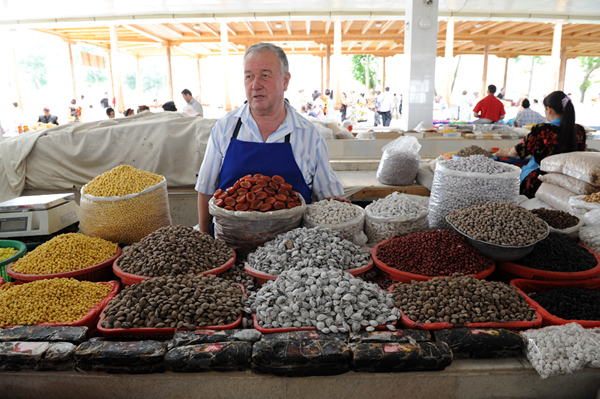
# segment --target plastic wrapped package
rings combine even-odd
[[[426,330],[402,329],[403,330],[389,331],[374,331],[370,332],[363,330],[356,332],[350,332],[349,338],[349,342],[354,343],[376,342],[383,343],[389,342],[396,343],[407,343],[428,342],[432,340],[431,334],[432,333]]]
[[[376,137],[375,132],[371,131],[367,131],[369,132],[358,132],[355,137],[355,139],[360,140],[374,140]]]
[[[377,243],[390,238],[428,230],[429,226],[428,215],[429,197],[406,194],[393,193],[392,196],[396,196],[414,204],[414,208],[417,212],[397,216],[375,215],[373,211],[374,203],[370,204],[366,206],[365,231],[370,243]]]
[[[579,180],[570,176],[559,173],[548,173],[539,176],[539,179],[543,182],[559,186],[579,195],[588,195],[593,193],[600,192],[600,186],[595,186],[581,180]]]
[[[356,245],[361,246],[367,243],[367,237],[364,232],[365,216],[366,214],[364,209],[358,205],[350,204],[358,216],[349,221],[337,224],[328,224],[315,222],[308,217],[308,209],[315,204],[307,206],[307,210],[303,216],[303,227],[311,228],[316,227],[326,228],[338,232],[341,238],[351,241]]]
[[[521,354],[525,345],[525,341],[519,332],[505,329],[457,328],[443,329],[434,333],[436,342],[446,342],[449,346],[454,354],[454,358],[486,358],[509,357],[516,357]]]
[[[194,345],[238,341],[255,342],[261,339],[262,334],[256,330],[250,329],[214,330],[206,330],[198,329],[196,330],[192,330],[176,331],[169,345],[169,349],[176,347]]]
[[[575,194],[561,187],[549,183],[543,182],[536,192],[535,197],[556,209],[578,216],[581,216],[587,211],[573,208],[569,203],[571,197],[575,195]]]
[[[491,201],[499,201],[517,203],[519,199],[520,177],[521,169],[513,165],[503,164],[507,172],[492,174],[452,170],[445,165],[451,161],[438,161],[435,172],[429,202],[429,212],[428,217],[430,229],[445,229],[449,231],[450,227],[445,218],[450,212],[471,206],[485,203]],[[476,157],[468,157],[471,159]]]
[[[388,372],[411,371],[424,371],[443,370],[452,363],[453,355],[449,346],[443,342],[421,342],[412,344],[390,343],[361,343],[357,344],[353,351],[353,370],[359,372]]]
[[[88,327],[56,326],[17,326],[10,328],[0,329],[0,342],[13,341],[35,341],[58,342],[70,342],[75,344],[79,344],[87,340],[88,334]]]
[[[51,344],[47,342],[2,342],[0,345],[0,371],[5,371],[29,369],[35,369],[39,363],[43,361],[45,355]]]
[[[84,193],[85,186],[81,188],[80,211],[80,221],[79,226],[82,233],[89,236],[102,238],[109,241],[129,245],[137,242],[160,227],[172,225],[167,190],[166,179],[161,182],[138,193],[126,195],[121,197],[98,197]]]
[[[412,185],[416,177],[420,161],[419,151],[421,146],[416,138],[411,136],[402,136],[385,145],[382,149],[383,153],[376,175],[377,180],[383,184],[405,186]]]
[[[65,342],[52,342],[45,354],[44,360],[38,365],[37,370],[43,371],[47,370],[56,371],[65,371],[73,368],[73,357],[77,346],[71,343]]]
[[[250,366],[252,351],[252,342],[221,342],[217,343],[184,346],[171,349],[165,356],[165,366],[171,370],[177,372],[225,371],[242,370]]]
[[[587,366],[593,368],[600,368],[600,328],[593,328],[587,330],[591,347],[590,352],[589,361]]]
[[[588,216],[589,224],[587,220],[585,224],[595,225],[599,223],[594,223],[597,216],[600,211],[600,203],[596,202],[589,202],[582,200],[587,196],[583,195],[574,195],[569,198],[569,204],[572,209],[577,212],[581,214],[586,214],[595,210],[595,214]]]
[[[418,170],[416,178],[416,182],[422,186],[430,190],[432,186],[434,174],[429,163],[425,163],[421,162]]]
[[[600,253],[600,225],[594,225],[592,226],[585,226],[580,229],[579,234],[579,238],[582,244],[587,248],[588,248],[596,253]]]
[[[92,340],[83,343],[77,348],[73,357],[78,368],[86,370],[132,373],[139,373],[160,372],[164,371],[164,357],[166,353],[166,343],[157,341],[134,341],[128,342]]]
[[[230,211],[219,207],[214,204],[215,198],[211,198],[209,202],[209,212],[213,217],[215,238],[225,241],[228,247],[234,249],[238,258],[243,259],[250,253],[266,242],[275,238],[279,235],[294,229],[300,226],[306,206],[304,198],[298,193],[302,205],[289,209],[264,212]]]
[[[540,170],[544,172],[551,172],[564,174],[591,184],[595,186],[600,186],[600,153],[596,152],[569,152],[550,156],[543,159],[540,165]]]

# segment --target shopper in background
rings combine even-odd
[[[501,100],[503,100],[505,97],[505,88],[503,87],[497,95],[496,97]]]
[[[125,109],[124,116],[126,117],[134,115],[134,113],[133,109],[129,108],[126,111]]]
[[[477,103],[473,111],[474,115],[477,119],[472,123],[481,124],[486,124],[498,122],[504,118],[505,114],[504,106],[501,101],[494,97],[494,93],[496,92],[496,85],[488,85],[487,96]]]
[[[53,115],[50,114],[50,109],[47,107],[43,107],[43,112],[44,114],[39,116],[38,118],[38,122],[45,123],[51,123],[56,125],[60,125],[59,124],[57,120],[57,116]]]
[[[576,151],[586,151],[586,133],[582,126],[575,124],[575,112],[573,104],[563,91],[555,91],[545,97],[543,101],[546,117],[549,123],[543,123],[533,126],[531,132],[518,144],[514,148],[496,153],[495,155],[517,157],[524,159],[531,154],[531,159],[527,165],[523,166],[521,173],[521,180],[520,193],[532,199],[541,184],[539,177],[540,173],[539,165],[543,159],[551,155]]]
[[[378,106],[377,111],[381,117],[383,126],[389,126],[391,122],[392,116],[391,118],[392,99],[390,98],[389,87],[385,87],[385,91],[380,95],[378,97],[378,102],[377,100]]]
[[[105,94],[104,98],[100,100],[101,106],[106,109],[107,107],[108,109],[109,105],[108,92],[105,92]]]
[[[169,102],[165,102],[162,107],[164,111],[169,111],[176,112],[177,110],[177,109],[173,101],[167,101]]]
[[[106,113],[109,119],[115,118],[115,112],[113,108],[109,107],[107,108],[106,109]]]
[[[189,106],[191,106],[198,116],[202,116],[203,118],[203,108],[201,104],[197,100],[193,98],[192,94],[189,89],[185,89],[181,92],[182,96]]]
[[[71,105],[69,106],[70,114],[70,122],[81,122],[81,107],[78,106],[75,99],[71,99]]]
[[[547,122],[546,118],[530,108],[530,103],[528,99],[524,99],[521,104],[523,108],[517,115],[514,120],[514,127],[521,127],[528,124],[532,124],[545,123]]]

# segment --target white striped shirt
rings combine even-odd
[[[307,184],[312,190],[313,200],[320,200],[332,196],[339,196],[343,194],[343,187],[330,166],[327,148],[324,140],[312,123],[298,113],[286,103],[287,117],[277,130],[267,138],[267,143],[284,142],[286,134],[291,133],[290,142],[295,160]],[[217,121],[211,132],[195,189],[200,193],[212,195],[218,187],[221,169],[238,117],[243,121],[237,138],[242,141],[264,143],[257,125],[250,112],[248,104],[245,105],[229,113]]]

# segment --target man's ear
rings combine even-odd
[[[284,91],[286,91],[288,87],[290,79],[291,79],[291,75],[288,71],[284,76]]]

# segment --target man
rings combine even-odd
[[[50,114],[50,111],[48,107],[44,107],[43,110],[44,115],[40,115],[38,119],[38,122],[45,123],[51,123],[56,125],[60,125],[59,124],[57,120],[57,116],[53,115]]]
[[[281,48],[269,43],[257,43],[247,49],[243,59],[245,92],[248,102],[224,116],[213,126],[195,188],[199,193],[198,204],[200,232],[210,232],[211,217],[208,211],[208,202],[217,189],[227,189],[242,177],[248,174],[280,175],[304,197],[307,203],[343,194],[343,187],[330,166],[326,144],[315,126],[296,112],[284,99],[284,93],[287,89],[291,77],[287,57]]]
[[[392,118],[391,115],[392,104],[392,100],[389,95],[389,87],[386,87],[384,92],[378,97],[378,111],[381,116],[383,126],[389,126]]]
[[[196,100],[193,98],[192,93],[187,89],[182,90],[182,95],[187,104],[193,108],[193,109],[197,114],[199,116],[203,117],[203,108],[201,104]]]
[[[500,91],[496,97],[501,100],[503,100],[505,97],[505,89],[503,86]]]
[[[177,109],[173,101],[167,101],[169,102],[165,102],[162,107],[163,109],[163,111],[167,111],[176,112],[177,110]]]
[[[488,85],[487,96],[478,102],[473,111],[474,117],[479,118],[472,123],[479,124],[486,124],[498,122],[498,121],[503,119],[505,115],[504,107],[501,101],[494,97],[494,93],[496,92],[496,85]]]
[[[100,100],[101,106],[105,109],[109,107],[109,105],[108,92],[105,92],[105,94],[104,98]]]
[[[514,126],[517,127],[526,125],[531,123],[535,124],[542,123],[548,123],[545,117],[530,108],[530,103],[528,99],[523,99],[522,104],[523,109],[518,113],[514,120]]]
[[[106,113],[109,119],[111,119],[115,118],[115,112],[113,108],[109,107],[106,109]]]

